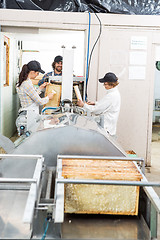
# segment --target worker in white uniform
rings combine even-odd
[[[89,110],[96,115],[103,114],[104,116],[104,128],[107,132],[108,133],[113,136],[116,135],[116,128],[119,114],[120,110],[121,100],[120,93],[119,93],[117,85],[119,84],[117,76],[113,73],[111,72],[107,72],[104,77],[100,79],[99,80],[100,83],[103,83],[106,90],[106,94],[105,95],[102,99],[97,102],[92,102],[88,101],[87,104],[80,100],[77,101],[78,106],[82,107],[87,110]]]

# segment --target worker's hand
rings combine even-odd
[[[55,93],[50,93],[47,95],[49,99],[50,101],[53,97]]]
[[[84,102],[79,99],[77,102],[77,104],[79,107],[83,107],[84,106]]]
[[[85,103],[89,104],[87,105],[95,105],[95,102],[89,101]]]
[[[45,88],[46,86],[50,84],[51,83],[45,82],[41,85],[40,85],[39,89],[41,89],[41,90]]]

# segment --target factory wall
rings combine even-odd
[[[151,74],[151,70],[153,65],[152,60],[152,30],[147,31],[142,28],[138,29],[135,27],[130,28],[118,27],[105,27],[101,39],[99,65],[99,72],[103,74],[108,71],[114,72],[119,78],[119,87],[121,94],[122,101],[121,108],[120,117],[119,117],[117,133],[119,142],[125,150],[134,150],[138,155],[149,159],[150,158],[148,150],[149,150],[148,141],[151,141],[152,122],[151,120],[152,112],[150,110],[152,102],[151,95],[151,90],[154,83],[154,78]],[[98,92],[98,98],[100,98],[102,91],[102,87],[99,85]],[[133,43],[132,39],[135,39]],[[106,52],[106,55],[102,54]]]
[[[97,79],[103,76],[106,72],[111,71],[118,75],[120,84],[119,88],[122,98],[122,103],[117,132],[117,140],[125,150],[134,150],[138,156],[145,158],[146,164],[150,166],[151,137],[152,133],[153,94],[154,90],[155,58],[155,46],[160,43],[160,38],[158,22],[159,16],[138,16],[107,14],[100,13],[98,15],[102,23],[102,33],[93,53],[89,76],[88,89],[88,99],[93,100],[99,100],[104,94],[104,89],[102,85],[98,83]],[[25,30],[25,28],[38,29],[38,28],[53,29],[84,30],[86,34],[85,47],[87,51],[88,16],[88,13],[41,12],[39,11],[23,11],[4,9],[0,11],[0,24],[5,28],[12,31],[13,26]],[[94,14],[91,14],[91,26],[90,51],[98,36],[100,27],[99,22]],[[86,66],[86,57],[84,63]]]

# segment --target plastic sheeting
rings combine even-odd
[[[37,10],[59,11],[64,12],[86,12],[84,11],[94,12],[99,13],[97,12],[106,13],[126,14],[143,15],[159,15],[160,13],[160,0],[0,0],[0,8],[14,9]]]

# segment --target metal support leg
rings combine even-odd
[[[151,208],[150,215],[151,213],[150,220],[150,225],[151,235],[151,239],[153,239],[157,238],[157,224],[158,218],[156,210],[153,205],[154,204],[151,204]]]
[[[60,238],[61,240],[62,236],[62,224],[60,223],[56,223],[55,226],[55,230],[57,238]]]
[[[150,216],[151,210],[151,202],[147,197],[146,202],[146,206],[145,219],[149,228],[150,228],[150,220],[151,214]]]

